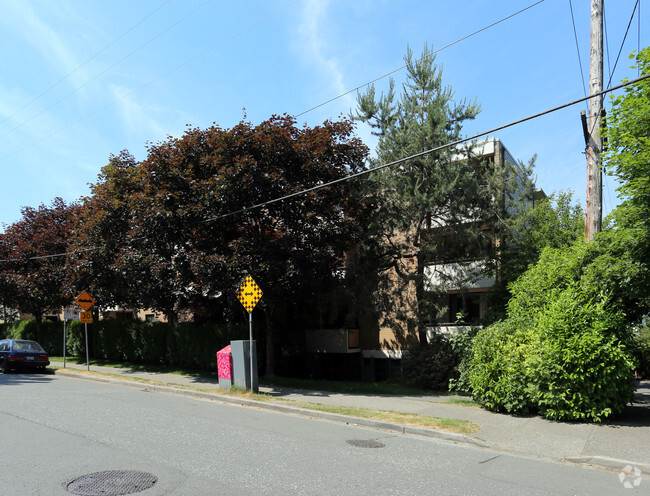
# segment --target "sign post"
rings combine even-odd
[[[95,301],[92,297],[87,291],[83,291],[75,300],[84,310],[84,312],[80,312],[80,320],[85,326],[85,339],[86,345],[87,365],[87,369],[89,372],[89,358],[88,341],[87,324],[92,322],[92,313],[88,311],[94,305]]]
[[[252,325],[252,312],[256,304],[258,303],[262,296],[262,291],[251,276],[246,276],[237,291],[237,297],[249,314],[249,351],[250,373],[250,389],[253,390],[253,348]]]

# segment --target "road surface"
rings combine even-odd
[[[152,487],[136,494],[144,496],[167,495],[197,496],[206,495],[490,495],[612,495],[650,494],[650,481],[644,479],[635,487],[626,490],[617,473],[582,468],[415,436],[401,435],[334,422],[305,418],[188,397],[147,391],[146,385],[136,388],[42,374],[0,374],[0,495],[63,496],[71,494],[65,487],[72,480],[98,472],[128,470],[151,475],[157,480]]]

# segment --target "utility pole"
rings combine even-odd
[[[588,241],[593,239],[594,235],[602,230],[602,175],[601,154],[603,141],[601,135],[601,122],[603,107],[603,96],[600,95],[589,99],[589,117],[588,121],[589,130],[587,151],[587,182],[585,234]],[[590,65],[590,95],[601,92],[603,88],[603,16],[604,0],[591,0],[591,42]]]

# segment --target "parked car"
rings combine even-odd
[[[12,370],[44,370],[50,363],[47,352],[36,341],[7,339],[9,340],[0,340],[0,370],[3,372],[8,372]]]

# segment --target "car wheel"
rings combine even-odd
[[[0,360],[0,371],[2,371],[2,373],[6,373],[4,362],[4,360]]]

